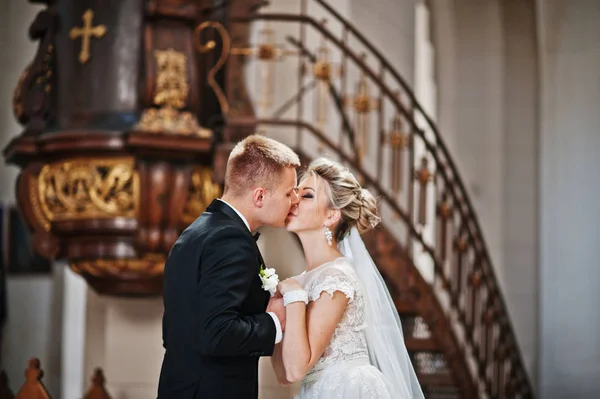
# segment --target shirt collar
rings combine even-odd
[[[244,223],[248,229],[250,231],[251,231],[250,226],[246,218],[233,206],[227,202],[221,199],[217,199],[220,201],[224,203],[232,209],[241,219]]]

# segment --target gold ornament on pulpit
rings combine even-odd
[[[189,112],[181,110],[186,106],[189,90],[187,66],[187,56],[170,48],[166,50],[155,50],[154,55],[156,62],[157,74],[153,99],[153,104],[159,108],[149,108],[144,111],[139,123],[135,126],[135,130],[154,133],[168,133],[188,135],[194,135],[204,138],[209,138],[213,135],[210,130],[200,127],[195,116]]]
[[[134,169],[134,158],[86,158],[68,160],[47,164],[42,169],[37,179],[37,190],[38,200],[45,220],[50,221],[97,218],[128,217],[132,218],[136,216],[139,203],[139,178]]]
[[[107,30],[106,25],[101,25],[93,26],[94,11],[88,8],[81,17],[84,23],[83,27],[73,27],[70,31],[70,38],[73,40],[81,38],[82,42],[81,48],[78,59],[81,64],[85,64],[91,57],[90,52],[91,38],[101,38],[106,34]]]
[[[221,196],[221,190],[220,186],[212,181],[212,170],[207,167],[198,167],[193,170],[190,185],[188,192],[188,197],[185,206],[182,218],[182,223],[186,226],[193,222],[208,206],[212,200]]]

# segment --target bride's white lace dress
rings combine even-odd
[[[365,334],[365,294],[353,267],[346,258],[341,258],[293,278],[300,282],[308,293],[309,301],[315,301],[323,295],[331,298],[336,291],[348,296],[349,302],[328,346],[319,360],[303,380],[300,392],[296,399],[392,399],[392,388],[382,373],[370,363]]]

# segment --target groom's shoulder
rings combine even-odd
[[[228,217],[224,217],[220,213],[204,212],[187,228],[196,236],[202,236],[206,239],[223,238],[228,237],[232,239],[237,238],[246,240],[250,239],[243,226]]]

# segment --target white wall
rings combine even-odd
[[[600,280],[600,182],[600,75],[598,65],[600,61],[600,2],[592,0],[548,1],[538,0],[540,28],[539,32],[542,55],[542,110],[540,175],[540,283],[541,323],[540,346],[540,397],[551,399],[558,398],[600,398],[600,292],[597,287]]]
[[[538,130],[537,53],[535,39],[535,20],[533,3],[527,0],[506,2],[495,0],[432,0],[433,29],[437,64],[439,127],[468,191],[483,230],[484,235],[528,371],[535,383],[538,360],[538,305],[536,296],[539,289],[537,251],[538,234],[537,225],[538,192],[537,184]]]

